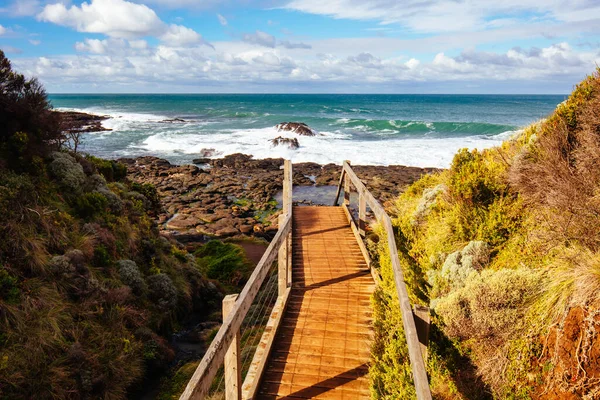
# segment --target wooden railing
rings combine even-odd
[[[430,400],[431,396],[424,360],[426,352],[420,342],[415,319],[411,305],[398,255],[394,232],[391,220],[381,205],[367,189],[352,169],[348,161],[344,161],[336,197],[333,205],[336,206],[343,186],[344,192],[344,201],[342,205],[346,212],[366,259],[370,260],[362,239],[365,235],[366,219],[366,210],[367,206],[371,209],[377,220],[385,230],[395,282],[403,323],[417,398],[421,400]],[[354,222],[349,207],[350,203],[351,183],[359,196],[358,209],[358,227]],[[417,317],[418,321],[422,318]]]
[[[240,294],[226,296],[223,302],[223,323],[201,361],[179,400],[202,399],[208,395],[214,378],[220,367],[224,365],[225,378],[225,396],[227,400],[251,399],[255,396],[273,341],[289,296],[291,285],[291,255],[292,209],[291,205],[292,195],[292,166],[290,161],[285,160],[284,165],[283,196],[283,211],[279,219],[278,231],[265,252]],[[247,374],[243,384],[240,358],[240,328],[273,263],[278,257],[278,297]]]

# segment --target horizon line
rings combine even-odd
[[[291,93],[269,92],[267,93],[255,92],[172,92],[47,92],[48,95],[417,95],[421,96],[438,95],[460,96],[479,95],[484,96],[488,95],[493,96],[569,96],[572,92],[558,93],[379,93],[375,92],[371,93],[333,93],[321,92]]]

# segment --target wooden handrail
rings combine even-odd
[[[283,215],[279,220],[278,231],[260,260],[232,307],[224,318],[223,323],[180,397],[180,400],[203,399],[208,395],[213,380],[219,368],[223,365],[226,353],[236,338],[245,317],[271,268],[271,266],[279,254],[284,254],[286,260],[280,260],[279,273],[284,275],[278,280],[287,284],[287,288],[280,287],[279,299],[281,304],[276,311],[280,314],[289,294],[289,290],[283,290],[291,287],[291,252],[292,212],[291,202],[292,198],[292,179],[291,162],[285,159],[284,171]],[[282,264],[290,269],[282,269]],[[262,371],[261,369],[256,375],[260,375]],[[237,387],[235,393],[240,393]],[[260,376],[256,376],[255,379],[260,379]],[[282,247],[285,251],[279,251]]]
[[[405,282],[402,268],[399,260],[392,222],[383,207],[367,189],[352,169],[348,161],[344,161],[338,189],[334,203],[334,207],[338,202],[342,184],[345,189],[345,203],[349,198],[349,182],[353,185],[359,195],[359,217],[364,220],[359,221],[359,226],[365,224],[363,211],[367,204],[375,215],[378,221],[383,227],[386,233],[394,277],[403,323],[417,398],[421,400],[431,400],[431,394],[424,361],[418,336],[411,304]]]

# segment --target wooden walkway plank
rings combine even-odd
[[[288,305],[259,389],[258,399],[305,399],[309,398],[330,399],[370,399],[368,373],[372,333],[372,313],[370,298],[375,286],[368,267],[342,208],[338,207],[293,207],[293,250],[292,288]]]

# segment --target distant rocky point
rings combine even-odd
[[[159,122],[163,123],[181,123],[188,122],[183,119],[179,118],[174,118],[170,119],[166,119]]]
[[[61,127],[63,132],[75,133],[111,131],[112,130],[102,126],[102,121],[109,119],[111,117],[100,115],[95,115],[86,113],[70,111],[54,111],[60,115],[61,119]]]

